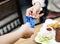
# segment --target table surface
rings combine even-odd
[[[38,24],[40,25],[35,26],[34,31],[35,29],[34,33],[30,38],[26,39],[21,38],[14,43],[15,44],[37,44],[34,40],[34,39],[37,34],[39,30],[42,25],[43,24]],[[57,20],[60,22],[60,18],[56,18],[58,19],[54,19]]]

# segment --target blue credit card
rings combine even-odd
[[[35,26],[35,18],[34,18],[27,16],[26,17],[25,22],[29,22],[31,26],[31,28],[34,28]]]

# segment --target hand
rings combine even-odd
[[[27,38],[31,36],[34,32],[35,31],[31,28],[29,23],[27,23],[21,26],[21,31],[23,36],[21,37],[26,38]]]
[[[43,16],[43,14],[41,14],[39,15],[41,7],[39,3],[36,3],[35,5],[27,9],[26,14],[26,16],[29,16],[34,18],[38,18]]]

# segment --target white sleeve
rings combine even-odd
[[[32,4],[34,5],[34,3],[39,2],[40,2],[41,6],[44,7],[45,6],[44,1],[46,0],[32,0]]]

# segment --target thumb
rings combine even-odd
[[[38,19],[44,15],[43,13],[39,15],[40,14],[38,14],[33,18]]]
[[[45,14],[43,13],[38,16],[41,17]]]

